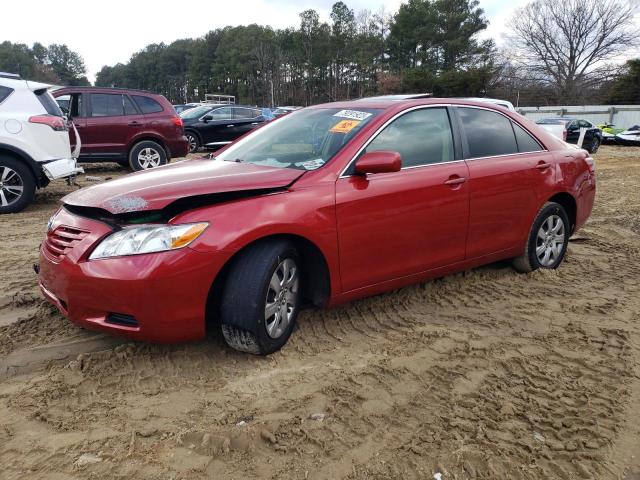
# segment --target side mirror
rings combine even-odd
[[[362,175],[370,173],[371,174],[393,172],[401,171],[402,162],[400,153],[391,151],[376,151],[372,152],[366,153],[356,161],[355,169],[356,173]]]
[[[205,115],[202,119],[205,123],[209,121],[213,120],[213,117],[210,115]]]

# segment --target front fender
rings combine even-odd
[[[200,207],[178,215],[171,221],[176,223],[209,222],[210,226],[190,247],[200,252],[225,252],[232,255],[253,242],[267,237],[281,235],[294,235],[305,239],[315,245],[324,257],[329,269],[332,293],[340,291],[339,264],[335,210],[335,183],[325,182],[306,188],[294,189],[218,204]]]

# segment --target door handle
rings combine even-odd
[[[133,121],[128,124],[129,126],[134,127],[141,126],[142,124],[142,123],[135,121]]]
[[[463,183],[467,180],[466,179],[465,177],[461,177],[457,176],[455,177],[451,177],[446,181],[443,184],[453,186],[458,185]]]
[[[258,122],[252,122],[251,125],[257,125],[260,123]]]
[[[550,163],[542,162],[541,162],[536,165],[536,167],[537,169],[542,170],[549,168],[551,165]]]
[[[230,128],[236,126],[234,124],[231,124],[227,125],[227,128]]]

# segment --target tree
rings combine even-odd
[[[511,22],[512,35],[511,44],[515,58],[525,69],[529,76],[544,84],[551,86],[556,91],[556,101],[564,103],[582,101],[582,91],[595,87],[610,75],[612,70],[606,62],[615,60],[631,45],[636,42],[640,32],[633,24],[634,10],[628,0],[565,0],[561,2],[554,0],[537,0],[518,10]]]
[[[640,59],[635,59],[627,61],[625,71],[613,82],[607,102],[614,104],[640,104]]]
[[[47,48],[46,62],[64,85],[88,85],[89,83],[85,75],[86,69],[82,57],[77,53],[69,49],[67,45],[52,44]],[[40,45],[36,43],[35,47]],[[41,55],[44,53],[38,53]]]

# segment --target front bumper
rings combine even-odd
[[[49,161],[42,164],[42,169],[49,180],[53,180],[77,175],[84,172],[83,168],[77,166],[75,158],[66,158]]]
[[[63,210],[58,215],[52,227],[53,232],[60,228],[82,229],[90,233],[80,240],[63,257],[52,255],[45,241],[40,250],[39,286],[45,298],[76,324],[91,329],[124,336],[132,339],[163,343],[170,343],[196,340],[205,336],[205,321],[207,300],[214,278],[227,260],[223,255],[201,253],[188,248],[168,252],[95,260],[86,259],[93,246],[111,230],[108,226],[99,222],[74,216]],[[127,325],[113,323],[113,318],[122,316],[135,319],[135,323]]]

